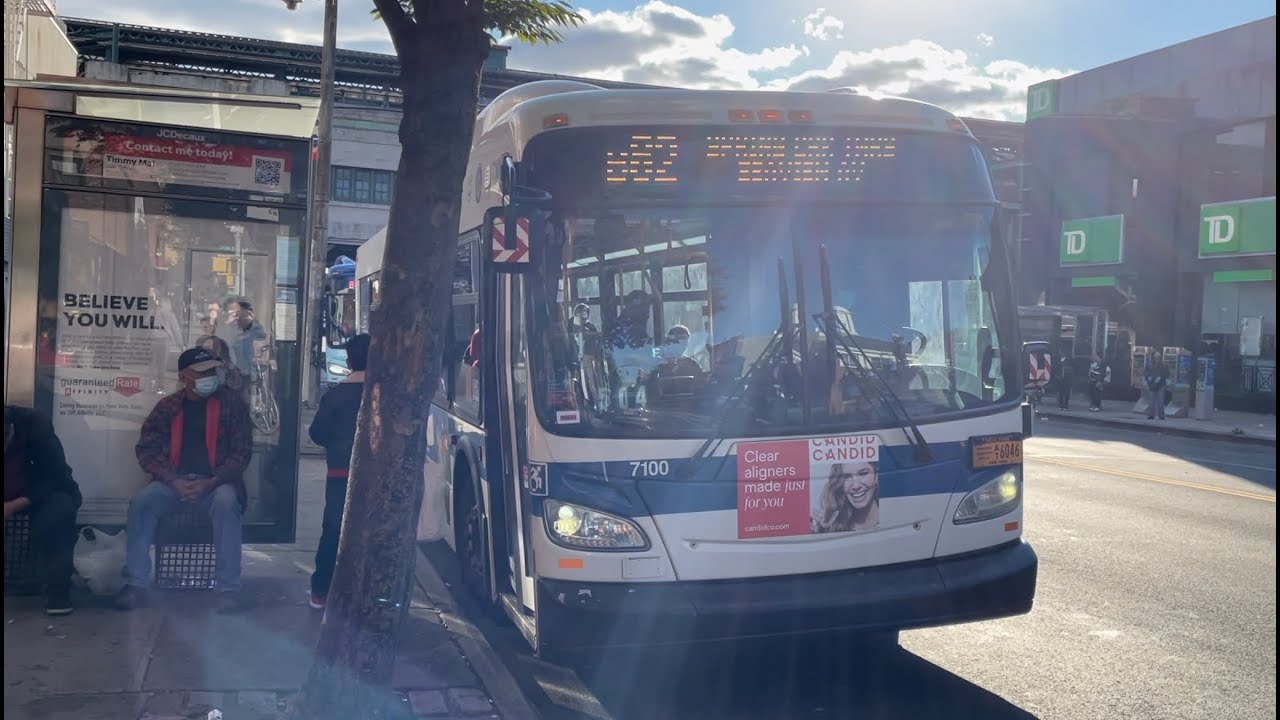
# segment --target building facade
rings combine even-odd
[[[1028,92],[1025,159],[1022,302],[1101,307],[1142,346],[1174,346],[1216,357],[1218,404],[1275,410],[1275,156],[1276,21],[1275,16],[1033,87]]]
[[[4,80],[30,80],[42,75],[75,76],[77,64],[77,51],[67,36],[62,21],[57,17],[55,0],[4,0]],[[14,140],[12,119],[6,115],[3,126],[4,204],[4,272],[6,307],[6,329],[8,318],[9,267],[12,249]]]

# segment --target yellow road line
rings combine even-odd
[[[1276,504],[1275,496],[1168,478],[1120,470],[1059,459],[1053,459],[1028,455],[1028,460],[1134,479],[1144,480],[1153,482],[1251,499]]]

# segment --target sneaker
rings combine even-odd
[[[146,598],[145,591],[140,588],[132,586],[126,586],[125,589],[115,596],[113,604],[117,609],[126,611],[135,609],[146,605]]]
[[[216,603],[216,612],[220,614],[227,614],[239,612],[243,607],[239,593],[235,592],[219,592]]]
[[[73,607],[70,598],[70,586],[66,587],[50,591],[46,599],[46,614],[52,616],[64,616],[73,613]]]
[[[326,596],[317,594],[313,592],[310,596],[309,607],[315,610],[324,610],[326,606]]]

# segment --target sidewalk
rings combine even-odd
[[[113,610],[87,596],[77,596],[77,612],[65,618],[46,617],[38,598],[6,598],[4,637],[4,712],[7,720],[166,720],[205,718],[209,709],[220,709],[225,720],[272,719],[306,678],[320,625],[320,614],[307,608],[308,582],[319,531],[323,497],[323,459],[301,459],[298,544],[244,547],[245,611],[230,616],[213,613],[211,592],[155,593],[153,607],[127,613]],[[426,561],[420,558],[409,618],[403,632],[393,684],[421,718],[524,718],[532,715],[506,671],[492,660],[492,650],[452,613],[441,614],[454,603]],[[486,687],[497,688],[495,703]]]
[[[1075,402],[1083,399],[1074,397],[1072,409],[1065,411],[1057,409],[1054,397],[1046,396],[1037,409],[1038,417],[1052,420],[1119,426],[1142,430],[1200,437],[1218,437],[1222,439],[1276,446],[1276,416],[1233,411],[1215,411],[1211,420],[1179,419],[1171,418],[1164,421],[1148,421],[1145,415],[1133,412],[1134,403],[1130,401],[1105,400],[1101,412],[1090,412],[1086,402]]]

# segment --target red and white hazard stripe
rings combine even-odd
[[[499,218],[494,220],[492,243],[493,262],[498,263],[529,263],[529,223],[527,218],[518,218],[517,223],[516,239],[515,247],[507,247],[504,222]]]
[[[1029,380],[1032,382],[1041,382],[1048,383],[1051,377],[1052,361],[1048,356],[1040,356],[1032,353],[1029,358]],[[1043,365],[1039,365],[1041,360],[1043,360]]]

